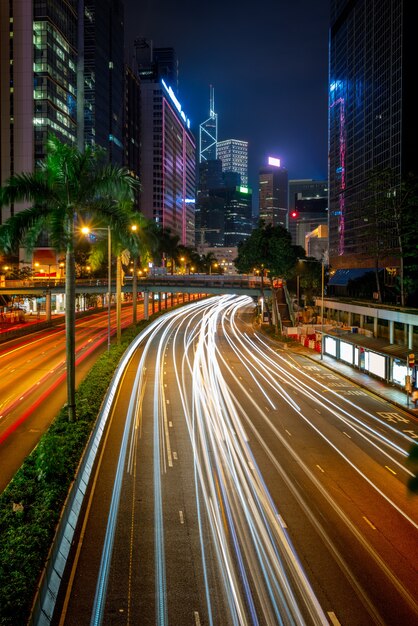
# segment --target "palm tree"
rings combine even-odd
[[[171,263],[171,274],[175,274],[174,273],[175,266],[178,255],[178,249],[180,238],[177,234],[173,234],[169,228],[164,229],[160,229],[158,234],[159,242],[159,254]]]
[[[131,222],[128,229],[122,229],[112,234],[112,254],[116,259],[116,313],[117,341],[120,342],[121,334],[121,290],[123,279],[123,267],[128,266],[131,259],[133,260],[133,291],[132,295],[133,303],[133,324],[137,321],[136,311],[137,305],[137,277],[136,266],[139,259],[143,262],[150,261],[158,243],[155,233],[154,222],[148,219],[141,213],[131,213]],[[93,269],[99,268],[103,261],[107,252],[106,241],[100,241],[92,249],[88,260]],[[97,223],[88,227],[93,230],[101,225]]]
[[[66,334],[67,389],[68,420],[73,422],[76,418],[75,391],[75,263],[74,252],[75,230],[81,219],[97,215],[115,230],[127,228],[130,221],[130,215],[120,202],[122,198],[132,198],[135,182],[129,175],[128,170],[105,163],[103,151],[88,147],[81,153],[76,147],[64,144],[54,137],[48,137],[47,156],[34,173],[24,173],[12,176],[1,191],[0,204],[9,204],[19,201],[28,202],[30,206],[11,217],[0,228],[0,248],[9,253],[15,251],[20,244],[30,250],[35,247],[39,236],[42,232],[48,233],[51,245],[59,253],[65,250],[66,279],[65,284],[66,308],[65,312]]]

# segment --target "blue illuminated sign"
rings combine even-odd
[[[184,112],[180,103],[174,93],[171,87],[167,85],[163,79],[161,79],[161,82],[166,91],[178,112],[180,116],[183,120],[187,127],[188,128],[190,129],[190,121],[186,116]]]

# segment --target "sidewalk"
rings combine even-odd
[[[305,347],[296,342],[287,344],[289,350],[297,353],[302,354],[311,360],[317,362],[344,377],[352,381],[356,384],[366,389],[406,411],[418,419],[418,406],[416,410],[409,396],[409,407],[406,392],[395,386],[360,371],[353,367],[325,354],[322,360],[320,353]]]

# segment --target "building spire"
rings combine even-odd
[[[217,144],[218,126],[217,113],[215,112],[214,101],[214,89],[212,85],[210,85],[210,95],[209,118],[200,124],[199,129],[199,162],[217,159]]]

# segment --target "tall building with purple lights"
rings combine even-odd
[[[190,129],[190,123],[172,89],[162,78],[159,82],[141,81],[141,162],[142,166],[141,179],[141,209],[145,216],[152,219],[163,228],[170,229],[172,233],[179,235],[182,245],[193,246],[195,242],[195,189],[196,147],[194,137]]]
[[[418,39],[416,35],[416,8],[413,3],[405,1],[377,0],[358,2],[343,0],[332,0],[331,7],[329,77],[329,261],[334,270],[356,268],[372,269],[378,263],[380,268],[390,268],[391,274],[400,264],[398,243],[393,226],[386,221],[380,222],[372,212],[374,191],[370,183],[371,176],[379,171],[390,170],[394,178],[393,190],[409,172],[418,173],[416,142],[418,135],[418,117],[416,113],[416,99],[412,94],[416,78],[416,60],[418,56]],[[379,255],[374,249],[378,245]]]
[[[288,204],[288,171],[281,164],[280,158],[272,157],[268,157],[268,165],[259,170],[259,218],[263,220],[266,225],[278,226],[279,225],[286,227],[287,222]]]

